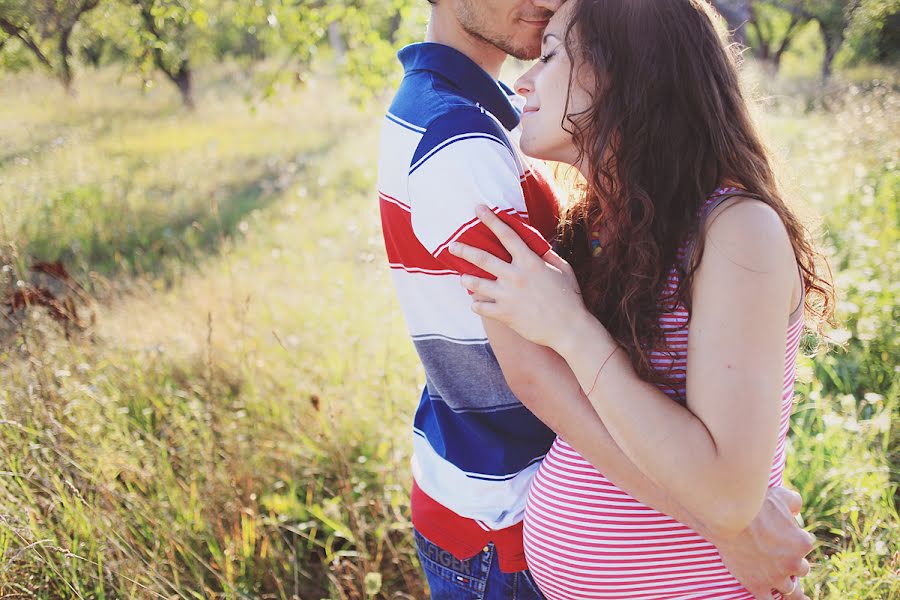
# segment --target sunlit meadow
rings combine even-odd
[[[424,598],[412,546],[408,507],[410,420],[424,378],[392,292],[383,254],[373,182],[381,101],[359,110],[346,101],[346,91],[323,72],[264,101],[253,95],[260,74],[219,66],[198,81],[197,112],[187,113],[168,89],[149,88],[113,69],[83,75],[78,97],[66,97],[53,82],[34,74],[0,77],[0,257],[4,316],[0,329],[0,596],[14,598]],[[819,236],[830,258],[839,295],[838,328],[817,346],[808,339],[790,440],[788,480],[805,497],[804,523],[819,539],[806,592],[815,599],[882,599],[900,597],[900,533],[898,529],[898,350],[900,89],[895,71],[845,73],[826,89],[799,73],[774,81],[749,65],[746,83],[758,101],[757,118],[778,160],[787,196]]]

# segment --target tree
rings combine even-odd
[[[779,70],[782,58],[792,42],[793,37],[808,20],[794,12],[786,11],[777,7],[761,2],[751,2],[750,7],[750,25],[753,31],[755,44],[754,49],[756,55],[763,60],[768,61],[776,72]]]
[[[271,77],[265,93],[271,93],[277,80],[302,81],[318,59],[335,60],[342,75],[353,83],[349,95],[359,101],[383,90],[388,81],[401,73],[395,55],[398,48],[423,29],[429,4],[423,0],[0,0],[0,64],[12,69],[41,64],[59,77],[67,86],[71,85],[73,56],[81,59],[84,64],[99,66],[112,61],[135,65],[148,77],[158,71],[177,88],[185,106],[194,107],[194,71],[201,65],[227,58],[237,58],[249,66],[265,58],[278,58],[281,65]]]
[[[895,62],[900,61],[900,0],[863,0],[853,15],[852,21],[847,31],[847,42],[852,50],[851,61],[857,62],[863,60],[868,60],[882,62]]]
[[[409,37],[417,34],[416,26],[424,26],[425,7],[429,5],[422,0],[351,0],[345,2],[340,20],[347,48],[347,54],[343,68],[345,74],[351,76],[356,87],[352,91],[355,98],[363,99],[380,90],[391,76],[399,71],[396,53],[397,47],[415,41]]]
[[[144,56],[149,58],[154,66],[164,74],[178,89],[184,106],[190,109],[195,107],[193,92],[193,75],[191,66],[190,45],[200,29],[204,29],[208,21],[208,15],[202,6],[202,0],[128,0],[138,11],[142,28],[142,39],[144,43]]]
[[[825,48],[825,53],[822,66],[822,74],[823,80],[829,79],[832,73],[833,62],[844,41],[855,11],[860,7],[862,0],[769,0],[775,5],[783,8],[799,18],[817,22]]]
[[[354,84],[349,93],[355,100],[363,100],[382,90],[389,78],[399,72],[395,54],[398,47],[411,41],[410,34],[415,35],[417,26],[424,25],[428,3],[423,0],[262,0],[278,23],[276,29],[280,38],[291,51],[293,61],[299,72],[308,69],[320,54],[320,48],[330,47],[334,53],[329,56],[339,55],[339,69]]]
[[[771,66],[775,73],[779,70],[782,58],[796,35],[809,20],[796,11],[788,10],[774,2],[763,0],[714,0],[713,4],[727,22],[735,40],[739,43],[748,46],[755,57]]]
[[[777,68],[794,35],[807,23],[816,22],[825,48],[822,66],[822,77],[826,80],[831,76],[834,60],[845,41],[852,24],[863,14],[869,19],[868,30],[883,34],[887,46],[892,45],[891,36],[897,37],[885,23],[900,20],[900,9],[898,0],[712,0],[715,6],[734,29],[746,25],[748,33],[747,38],[756,56],[769,61]]]
[[[831,74],[834,59],[844,42],[847,30],[851,22],[853,13],[860,6],[860,0],[841,1],[829,0],[805,0],[803,3],[806,14],[812,20],[818,23],[825,47],[825,56],[823,61],[822,72],[823,79],[827,80]]]
[[[99,5],[100,0],[0,0],[0,28],[6,36],[0,40],[0,49],[11,39],[15,39],[23,46],[28,49],[38,62],[56,76],[63,84],[66,90],[71,93],[73,89],[73,75],[71,60],[73,54],[71,39],[73,31],[84,15],[93,10]]]

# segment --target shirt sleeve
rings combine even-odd
[[[530,223],[523,191],[524,171],[502,127],[493,119],[476,108],[465,107],[451,111],[430,125],[419,144],[410,167],[408,186],[412,229],[419,241],[430,254],[447,268],[458,272],[493,278],[482,270],[450,254],[448,248],[451,243],[458,241],[484,250],[508,262],[512,258],[496,237],[475,215],[475,206],[485,204],[517,233],[533,251],[542,256],[551,246]]]

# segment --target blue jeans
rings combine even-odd
[[[431,593],[431,600],[545,600],[529,572],[504,573],[500,570],[494,545],[490,542],[482,552],[466,560],[459,560],[424,537],[418,531],[414,531],[416,545],[420,562],[425,572]]]

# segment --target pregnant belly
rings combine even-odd
[[[688,526],[637,501],[604,477],[563,441],[557,440],[545,459],[531,487],[525,516],[524,537],[528,565],[542,591],[549,600],[622,600],[627,599],[666,600],[751,600],[752,596],[726,569],[716,548]]]

